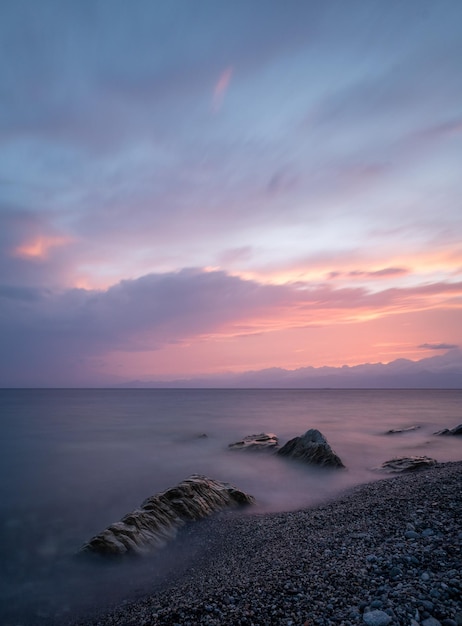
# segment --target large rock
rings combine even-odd
[[[460,425],[453,427],[455,428],[449,429],[447,428],[442,430],[435,433],[433,434],[438,435],[461,436],[462,436],[462,424],[458,424]]]
[[[394,473],[408,472],[428,468],[437,464],[436,460],[426,456],[416,456],[412,457],[404,457],[391,459],[385,462],[377,469],[383,471]]]
[[[229,444],[229,449],[235,450],[239,450],[243,449],[248,450],[256,450],[275,449],[278,445],[278,439],[276,435],[272,433],[261,433],[257,435],[250,435],[235,443]]]
[[[341,468],[345,467],[343,463],[340,459],[332,450],[324,436],[317,429],[310,429],[303,435],[290,440],[276,453],[282,456],[292,458],[309,464],[313,464],[319,466]]]
[[[169,540],[175,537],[177,530],[188,521],[201,519],[215,512],[231,507],[254,503],[254,498],[230,484],[214,480],[204,476],[194,474],[174,487],[151,497],[144,501],[140,508],[127,515],[94,537],[81,548],[81,552],[94,552],[107,555],[122,555],[128,553],[140,554],[163,546]]]

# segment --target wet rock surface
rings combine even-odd
[[[438,462],[436,460],[426,456],[414,456],[412,457],[405,457],[395,458],[384,462],[381,466],[376,469],[390,473],[395,473],[410,472],[435,466]]]
[[[231,444],[227,447],[232,450],[272,450],[276,449],[278,445],[278,439],[276,435],[272,433],[261,433],[257,435],[250,435],[245,437],[241,440]]]
[[[225,521],[212,518],[191,527],[193,533],[200,525],[203,538],[203,554],[181,577],[169,582],[150,596],[77,623],[83,626],[196,626],[319,626],[379,624],[410,626],[460,626],[462,622],[462,504],[460,488],[462,477],[462,462],[441,464],[424,471],[401,475],[355,488],[336,501],[308,510],[277,514],[232,516]]]
[[[451,429],[444,429],[433,434],[436,434],[434,435],[453,436],[462,436],[462,424],[460,424]]]
[[[289,440],[283,447],[278,450],[277,454],[289,458],[309,464],[320,466],[338,468],[343,468],[344,464],[337,455],[333,452],[326,439],[317,429],[309,429],[304,435]]]
[[[385,432],[387,433],[384,434],[398,434],[415,431],[421,428],[418,424],[413,426],[395,429],[391,429]]]
[[[149,498],[143,502],[140,508],[125,516],[118,522],[114,523],[93,538],[81,548],[81,552],[93,552],[105,555],[141,554],[156,548],[163,547],[167,541],[175,537],[177,529],[189,521],[198,520],[229,507],[253,503],[254,498],[230,484],[214,480],[204,476],[194,474],[174,487]]]

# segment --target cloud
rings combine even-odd
[[[40,235],[30,240],[26,241],[15,248],[12,252],[12,256],[28,259],[43,259],[48,257],[49,253],[53,248],[65,245],[71,240],[66,237]]]
[[[229,87],[233,73],[233,67],[230,66],[223,71],[215,85],[213,93],[213,100],[212,107],[214,112],[217,112],[221,107],[223,103],[225,95]]]
[[[64,284],[74,263],[77,243],[74,237],[53,224],[54,217],[52,212],[35,212],[0,203],[0,284],[6,284],[16,286],[39,285],[46,285],[55,287],[59,284]]]
[[[136,280],[125,280],[105,291],[88,291],[75,289],[62,291],[4,287],[0,289],[0,326],[4,339],[0,359],[0,384],[15,377],[20,380],[44,377],[50,380],[65,373],[71,379],[92,367],[92,360],[113,350],[130,351],[154,350],[166,344],[212,332],[219,332],[226,326],[257,316],[259,311],[277,308],[285,296],[281,290],[228,276],[221,272],[204,272],[197,270],[184,270],[178,273],[148,275]]]
[[[266,186],[267,194],[276,194],[286,192],[291,190],[297,186],[298,182],[298,175],[291,173],[286,169],[281,169],[273,174],[270,179]]]
[[[462,133],[462,118],[458,117],[444,120],[437,124],[423,129],[418,133],[416,135],[416,139],[422,139],[422,140],[454,135],[458,135]]]
[[[447,350],[454,349],[460,347],[456,344],[444,343],[425,343],[418,346],[418,348],[420,348],[430,350]]]
[[[231,266],[236,263],[242,262],[246,262],[252,259],[253,254],[253,250],[252,246],[241,246],[236,248],[227,249],[218,255],[218,260],[220,265]]]
[[[337,271],[336,270],[329,272],[328,276],[332,279],[343,277],[352,278],[384,278],[395,277],[409,274],[409,270],[404,268],[392,267],[388,267],[378,270],[371,271],[361,270],[352,270],[347,272]]]
[[[195,340],[212,335],[235,337],[243,333],[271,332],[279,329],[345,323],[358,319],[397,313],[434,307],[437,298],[443,303],[450,297],[462,294],[462,283],[443,283],[405,289],[390,289],[375,293],[362,288],[335,289],[303,283],[268,285],[230,275],[222,271],[204,271],[200,269],[185,269],[178,272],[147,275],[135,280],[125,280],[104,291],[75,289],[60,291],[46,289],[1,287],[0,328],[4,339],[0,359],[0,384],[12,377],[43,376],[50,380],[67,372],[71,378],[91,368],[93,361],[114,351],[135,352],[155,350],[172,343]]]

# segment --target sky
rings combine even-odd
[[[462,345],[462,3],[457,0],[309,0],[157,0],[3,0],[0,15],[0,386],[106,385],[131,380],[156,380],[240,372],[276,367],[288,369],[425,359]]]

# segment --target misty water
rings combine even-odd
[[[433,432],[462,423],[462,390],[131,390],[0,390],[1,439],[0,560],[0,624],[22,625],[63,623],[82,611],[92,610],[142,594],[188,565],[206,548],[199,528],[180,531],[179,537],[156,555],[115,562],[76,558],[79,547],[95,534],[141,504],[146,497],[171,487],[194,472],[232,483],[255,496],[258,504],[246,513],[297,509],[332,498],[347,487],[384,477],[372,469],[392,457],[425,454],[439,461],[462,460],[462,438],[434,436]],[[319,428],[348,468],[344,470],[317,470],[268,454],[227,450],[227,445],[255,432],[275,432],[283,443],[311,428]],[[419,429],[396,435],[383,434],[388,430],[419,425]]]

